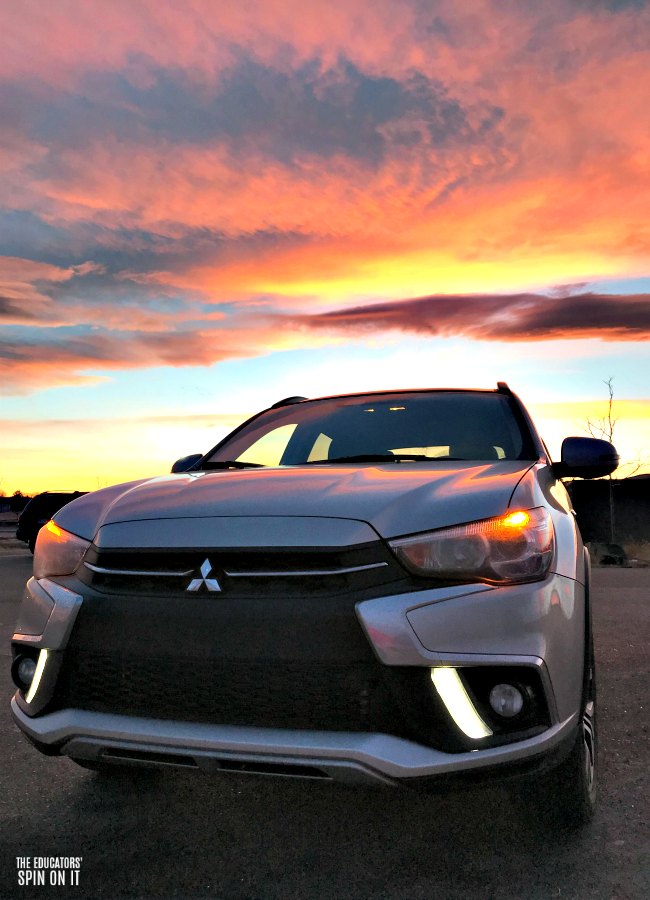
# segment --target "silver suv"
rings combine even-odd
[[[14,719],[29,739],[45,754],[63,754],[88,769],[151,764],[191,767],[210,772],[246,772],[426,787],[490,777],[533,776],[535,789],[526,792],[570,823],[588,819],[595,803],[596,748],[594,663],[589,596],[589,564],[561,477],[596,477],[611,473],[619,461],[611,444],[587,438],[566,438],[560,463],[553,463],[519,399],[501,382],[495,391],[453,390],[392,391],[311,399],[291,397],[252,417],[207,454],[179,460],[171,475],[106,488],[79,498],[59,511],[41,531],[13,642]]]

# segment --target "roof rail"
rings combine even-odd
[[[497,392],[510,395],[512,394],[512,391],[506,382],[500,381],[497,384]]]
[[[273,404],[269,409],[274,409],[282,407],[299,403],[304,401],[308,399],[308,398],[301,396],[292,396],[283,399]]]

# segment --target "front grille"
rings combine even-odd
[[[398,581],[409,582],[408,576],[393,556],[380,541],[354,547],[309,549],[291,548],[270,550],[266,548],[175,550],[102,550],[91,548],[78,572],[79,577],[85,584],[102,593],[150,596],[162,594],[178,595],[191,590],[216,591],[243,596],[257,596],[262,588],[268,596],[323,596],[364,590]]]
[[[220,724],[317,730],[387,731],[407,736],[408,727],[378,666],[374,661],[340,664],[245,662],[227,664],[189,657],[181,658],[133,657],[98,655],[81,651],[68,652],[58,683],[55,708],[69,707],[119,714]],[[406,675],[413,689],[421,671],[412,669],[396,674]]]
[[[417,582],[405,573],[380,541],[355,547],[303,550],[98,551],[95,547],[86,559],[94,568],[81,567],[77,574],[86,584],[84,598],[64,658],[53,699],[46,710],[73,708],[123,715],[201,723],[304,730],[370,732],[395,735],[452,752],[467,749],[433,688],[428,667],[385,667],[377,659],[356,617],[355,604],[361,599],[418,588]],[[218,578],[220,590],[187,590],[193,580]],[[159,570],[189,574],[158,576]],[[154,575],[133,575],[134,570]]]

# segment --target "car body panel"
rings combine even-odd
[[[584,587],[571,579],[553,575],[543,582],[517,586],[493,587],[485,585],[464,585],[451,589],[447,587],[397,596],[367,600],[357,604],[357,614],[378,657],[387,665],[463,666],[477,664],[543,660],[553,689],[552,695],[559,718],[566,718],[576,707],[580,698],[583,671],[574,662],[584,651]]]
[[[145,520],[184,519],[214,516],[283,517],[318,515],[324,518],[347,518],[368,522],[382,537],[392,537],[498,515],[506,511],[513,491],[532,464],[528,461],[504,461],[496,463],[454,462],[403,463],[323,466],[316,465],[171,475],[125,486],[123,492],[112,490],[101,499],[92,495],[69,506],[54,518],[58,525],[75,534],[92,540],[99,526]]]
[[[562,482],[553,475],[552,467],[538,462],[518,483],[511,500],[512,508],[528,509],[538,507],[546,507],[551,516],[555,533],[555,557],[552,569],[558,574],[575,579],[584,585],[586,577],[584,562],[584,550],[582,541],[575,519],[575,515],[567,492]]]
[[[102,525],[95,536],[95,545],[102,549],[126,547],[137,545],[143,548],[183,548],[204,547],[214,549],[229,547],[256,547],[263,548],[286,547],[340,547],[378,540],[378,533],[367,523],[348,519],[307,516],[213,516],[141,520],[136,522],[120,522]]]
[[[104,518],[113,503],[135,486],[145,483],[151,479],[139,479],[133,481],[114,485],[94,491],[68,504],[57,513],[53,518],[60,526],[73,534],[91,541],[97,530],[99,524]]]

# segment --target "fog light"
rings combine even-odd
[[[33,658],[26,656],[20,656],[15,659],[12,668],[12,674],[15,685],[24,690],[30,687],[36,671],[37,663]]]
[[[495,713],[505,718],[511,718],[519,714],[523,708],[524,704],[524,697],[521,691],[513,685],[507,684],[497,684],[491,690],[489,696],[489,703]]]
[[[30,685],[33,679],[36,669],[36,661],[30,658],[22,658],[17,667],[17,675],[21,682],[26,686]]]

